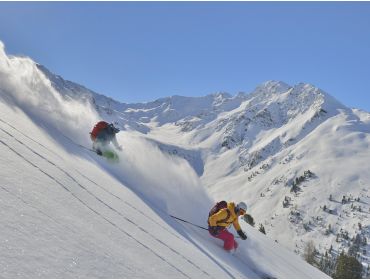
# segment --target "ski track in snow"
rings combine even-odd
[[[48,148],[44,145],[35,140],[24,133],[12,125],[5,121],[0,118],[0,122],[4,123],[5,124],[13,129],[24,136],[25,137],[38,145],[54,155],[58,157],[58,158],[63,160],[63,158],[52,150]]]
[[[184,239],[169,230],[144,213],[144,212],[138,209],[128,202],[124,200],[120,197],[114,194],[88,177],[77,170],[78,169],[73,168],[75,172],[105,192],[124,203],[129,207],[136,211],[161,228],[180,240],[185,241]],[[20,134],[38,145],[59,158],[60,159],[65,160],[61,156],[42,144],[25,134],[21,131],[12,125],[5,121],[0,118],[0,122],[4,123],[16,131]],[[4,132],[13,138],[18,142],[26,147],[31,151],[48,162],[56,167],[65,174],[73,180],[74,178],[58,166],[49,160],[39,154],[19,140],[16,137],[5,130],[0,128]],[[72,139],[64,135],[71,143],[75,145],[80,146],[88,150],[90,150],[80,144],[76,144]],[[160,211],[167,215],[169,215],[162,211]]]
[[[2,128],[0,130],[4,132],[33,153],[41,158],[62,172],[80,187],[99,202],[112,211],[120,216],[128,222],[135,226],[140,230],[148,235],[154,240],[166,247],[175,254],[181,257],[190,264],[192,265],[209,277],[212,277],[209,273],[200,268],[200,267],[177,251],[172,248],[139,225],[134,222],[112,207],[110,206],[92,193],[67,172],[57,165],[35,151],[24,143]],[[109,223],[133,239],[147,249],[167,263],[187,278],[191,278],[188,275],[180,270],[150,248],[141,242],[126,231],[122,229],[86,204],[86,203],[79,198],[62,183],[57,180],[57,179],[46,172],[19,153],[2,140],[0,140],[0,144],[1,143],[6,146],[20,157],[47,176],[53,180],[71,194],[75,198],[79,201],[85,206],[99,216]],[[176,237],[185,242],[184,240],[175,235]],[[133,207],[133,209],[138,210]]]
[[[51,221],[60,226],[64,229],[66,228],[73,233],[76,233],[76,231],[66,225],[62,224],[58,221],[43,211],[34,206],[30,203],[29,203],[19,196],[15,194],[14,194],[7,188],[1,185],[0,184],[0,188],[4,191],[6,192],[13,197],[20,201],[28,207],[29,207],[33,209],[40,213],[44,216],[50,219]]]
[[[109,194],[122,202],[132,209],[139,213],[145,217],[150,221],[164,230],[173,236],[180,240],[185,241],[185,240],[176,234],[172,232],[165,227],[160,224],[140,210],[128,202],[117,196],[105,188],[95,182],[77,170],[76,171],[79,175],[87,180],[93,184]]]
[[[83,201],[79,198],[64,185],[55,178],[27,159],[3,141],[1,139],[0,142],[24,160],[30,164],[41,172],[48,177],[54,181],[68,192],[82,204],[97,215],[117,229],[126,235],[134,240],[142,246],[151,252],[156,256],[162,260],[181,274],[185,276],[186,278],[190,278],[188,275],[180,270],[163,257],[158,254],[152,249],[137,239],[132,235],[118,226],[118,225],[111,221],[95,210],[89,206]],[[102,203],[110,209],[117,213],[114,209],[103,202],[99,199],[95,197],[98,201]],[[132,223],[133,222],[126,218],[126,220]]]

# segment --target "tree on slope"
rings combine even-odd
[[[311,239],[310,241],[306,243],[306,245],[304,249],[304,258],[309,264],[314,265],[316,264],[315,259],[316,250],[315,247],[314,243]]]
[[[264,234],[266,235],[266,232],[264,227],[261,223],[259,226],[259,231]]]
[[[333,278],[342,279],[361,279],[362,273],[362,265],[355,257],[347,255],[346,255],[343,251],[339,257],[338,256],[336,267],[336,271],[334,275],[333,274]]]

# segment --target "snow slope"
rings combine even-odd
[[[213,200],[209,197],[198,176],[187,160],[169,155],[152,142],[134,131],[121,132],[118,138],[125,148],[119,155],[121,159],[120,164],[111,164],[85,148],[89,146],[88,131],[99,116],[87,99],[74,99],[61,94],[31,59],[7,56],[1,45],[0,52],[0,164],[0,277],[5,278],[262,278],[268,277],[283,278],[326,278],[325,274],[310,266],[297,256],[241,221],[249,237],[245,242],[240,241],[240,249],[234,254],[229,254],[222,249],[219,241],[210,238],[207,232],[170,218],[169,214],[187,219],[199,225],[205,226],[206,217]]]

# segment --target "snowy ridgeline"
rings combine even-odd
[[[302,84],[292,87],[280,82],[267,82],[250,94],[241,93],[236,96],[221,93],[199,98],[171,97],[143,104],[122,104],[55,75],[27,58],[9,57],[0,49],[0,148],[3,156],[0,160],[1,224],[4,228],[0,234],[0,276],[5,278],[76,277],[185,278],[258,278],[262,277],[295,278],[322,278],[327,276],[305,262],[291,251],[302,253],[307,242],[312,239],[318,251],[323,255],[328,249],[333,256],[351,246],[352,237],[369,235],[368,176],[365,166],[370,157],[368,151],[370,118],[368,113],[348,109],[320,90],[310,85]],[[241,221],[242,226],[249,236],[234,255],[225,253],[217,240],[210,238],[207,232],[173,220],[169,213],[205,227],[208,210],[215,199],[245,200],[256,222],[265,226],[267,237]],[[90,147],[88,133],[95,121],[102,118],[114,122],[123,129],[117,138],[124,147],[119,165],[110,164],[80,146]],[[365,245],[362,241],[360,253],[364,263],[368,263]],[[314,257],[320,262],[320,254]]]

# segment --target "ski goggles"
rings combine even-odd
[[[238,211],[237,211],[239,215],[245,215],[246,213],[247,212],[243,209],[238,209]]]

